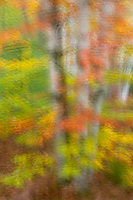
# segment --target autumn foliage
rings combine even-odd
[[[70,0],[51,0],[45,1],[31,0],[19,1],[21,0],[5,1],[0,1],[0,11],[4,10],[5,15],[0,20],[0,89],[1,93],[0,106],[0,138],[2,142],[11,138],[18,154],[12,159],[13,167],[8,170],[13,172],[11,173],[0,172],[0,184],[21,188],[25,187],[25,182],[31,183],[34,177],[47,175],[58,178],[59,183],[61,178],[62,183],[70,183],[70,187],[76,188],[77,178],[82,183],[82,177],[88,188],[88,174],[92,172],[91,177],[95,178],[95,174],[101,174],[119,186],[129,190],[133,188],[133,142],[132,135],[133,127],[132,86],[133,82],[132,69],[133,44],[132,43],[133,35],[132,31],[133,27],[131,11],[132,4],[129,0],[125,2],[123,1],[87,1],[88,15],[87,27],[83,26],[80,21],[84,15],[81,11],[81,2]],[[126,94],[127,91],[127,97],[125,103],[118,98],[122,93]],[[81,34],[81,27],[89,32],[85,35]],[[17,24],[16,18],[20,18],[20,25]],[[14,24],[10,23],[13,19]],[[15,15],[11,13],[15,11]]]

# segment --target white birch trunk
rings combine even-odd
[[[50,63],[50,67],[51,87],[51,91],[53,102],[53,108],[57,113],[57,115],[55,121],[55,144],[56,152],[57,166],[57,170],[59,181],[64,181],[64,177],[62,177],[61,172],[64,166],[66,161],[65,157],[61,155],[61,153],[58,148],[60,144],[61,143],[65,143],[66,141],[67,136],[65,130],[62,130],[60,127],[63,117],[67,116],[67,103],[66,96],[65,92],[62,92],[62,88],[66,87],[65,79],[65,75],[63,61],[62,57],[63,55],[62,36],[63,38],[62,32],[63,24],[59,22],[57,15],[56,14],[55,20],[53,17],[51,26],[49,28],[49,34],[48,32],[49,38],[49,43]],[[53,13],[58,13],[57,8],[56,2],[54,6],[53,4]]]
[[[123,45],[120,52],[119,68],[119,72],[122,73],[123,69],[124,61],[125,53],[125,49]],[[118,86],[118,98],[121,102],[121,95],[122,89],[122,85],[121,81],[119,81]]]
[[[126,103],[128,97],[130,86],[130,82],[128,81],[123,84],[119,84],[118,93],[118,97],[120,102],[125,103]],[[124,52],[125,54],[123,47],[122,50],[120,60],[120,73],[124,71],[125,74],[129,76],[133,75],[132,74],[133,64],[133,59],[132,55],[129,59],[128,57],[128,63],[126,67],[126,68],[125,70],[123,64],[124,60]],[[131,25],[133,29],[133,10],[132,6],[129,10],[130,13],[131,11],[131,23],[132,21]],[[131,38],[130,43],[132,46],[133,39],[132,40]]]
[[[90,43],[88,37],[89,39],[90,23],[90,12],[89,1],[85,0],[79,0],[79,12],[80,28],[79,45],[79,52],[81,52],[85,49],[89,49],[90,47]],[[89,105],[89,87],[88,80],[82,80],[81,87],[80,85],[79,99],[79,103],[81,106],[81,108],[85,110],[88,109]],[[84,75],[86,74],[88,69],[86,67],[82,66],[80,67],[79,68],[79,72],[78,72],[80,76]],[[84,131],[82,133],[82,137],[85,138],[88,136],[88,132],[87,123],[85,127],[84,126]],[[89,69],[89,66],[88,67]]]
[[[130,86],[130,82],[128,81],[124,83],[123,87],[120,92],[120,97],[119,95],[120,100],[122,103],[126,103],[128,97]],[[127,69],[125,70],[125,74],[129,76],[133,75],[132,74],[133,64],[133,58],[130,58],[129,60]]]
[[[63,32],[63,44],[64,58],[64,62],[67,72],[75,76],[77,76],[78,72],[77,57],[77,53],[78,37],[78,25],[77,19],[69,17],[69,18],[65,24],[64,23]]]
[[[88,2],[90,1],[86,0],[79,0],[79,23],[80,27],[79,34],[79,42],[78,47],[79,53],[79,57],[83,50],[89,49],[90,48],[90,44],[88,38],[89,38],[90,24],[90,18],[89,20],[90,15],[90,11]],[[79,111],[78,109],[79,115],[82,110],[87,110],[89,107],[89,87],[88,80],[81,80],[81,85],[79,85],[79,91],[78,102],[80,106]],[[77,189],[82,192],[88,188],[88,183],[90,180],[90,176],[91,172],[89,168],[84,166],[81,166],[81,172],[80,176],[76,177],[75,178],[75,184]],[[86,155],[84,151],[82,140],[84,141],[87,138],[88,134],[88,124],[86,123],[84,127],[84,129],[81,134],[81,141],[80,139],[79,144],[81,151],[81,156],[82,156]],[[78,73],[79,76],[83,76],[86,75],[88,69],[86,68],[90,66],[79,66]]]

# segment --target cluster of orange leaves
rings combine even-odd
[[[31,130],[33,128],[34,124],[33,120],[31,119],[19,119],[21,120],[17,119],[13,119],[11,122],[11,131],[15,134],[21,134],[26,131],[29,130]]]
[[[105,59],[101,53],[97,55],[94,54],[93,51],[92,51],[88,49],[82,49],[81,53],[80,51],[80,55],[79,62],[81,67],[85,69],[86,69],[86,72],[85,76],[87,77],[81,77],[80,75],[80,77],[82,80],[87,79],[89,80],[91,75],[92,76],[93,76],[95,80],[97,80],[101,81],[102,79],[105,66]],[[94,66],[96,67],[91,67]]]
[[[0,34],[0,49],[2,49],[3,44],[6,42],[13,43],[17,41],[21,40],[21,35],[22,37],[21,32],[21,31],[17,29],[9,29],[2,31]]]
[[[101,117],[100,115],[96,114],[95,114],[93,110],[84,110],[86,111],[81,111],[78,115],[74,116],[71,116],[63,119],[60,125],[60,128],[69,132],[74,133],[79,133],[83,131],[86,123],[89,122],[97,122],[101,124],[102,125],[109,124],[114,127],[115,127],[116,130],[121,130],[119,129],[125,130],[128,128],[126,127],[133,129],[133,121],[131,119],[127,119],[127,120],[123,122],[119,120],[116,120],[108,117]]]

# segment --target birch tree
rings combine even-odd
[[[133,56],[130,49],[132,49],[132,37],[127,40],[124,47],[124,45],[123,45],[120,53],[119,68],[120,73],[123,73],[127,75],[127,76],[131,76],[132,75],[133,63]],[[118,98],[120,102],[125,103],[126,103],[128,97],[130,86],[130,84],[128,80],[126,82],[122,83],[119,84],[118,89]],[[130,14],[129,13],[129,17],[131,20],[130,27],[133,28],[133,13],[132,9],[130,10],[129,8],[127,9]],[[126,56],[126,49],[127,49],[128,53]],[[126,43],[128,44],[127,46],[126,44]],[[125,47],[128,46],[126,47],[128,48]]]
[[[80,0],[79,3],[79,20],[80,28],[79,45],[78,47],[80,64],[79,68],[79,72],[78,72],[81,77],[81,82],[79,90],[79,103],[81,106],[80,110],[85,110],[89,108],[89,88],[88,79],[87,74],[88,76],[90,66],[89,65],[89,55],[90,43],[89,39],[90,25],[90,12],[89,1],[87,0]],[[87,124],[86,124],[82,133],[82,137],[84,138],[87,137],[88,133]]]
[[[59,146],[60,142],[66,142],[67,134],[65,130],[61,130],[60,125],[62,121],[63,118],[67,116],[68,112],[68,105],[66,97],[66,88],[67,90],[66,84],[66,80],[64,67],[63,60],[63,42],[62,44],[63,37],[62,32],[63,26],[63,22],[61,21],[59,8],[58,1],[55,0],[55,1],[51,3],[51,13],[52,15],[48,32],[49,38],[49,42],[50,62],[50,68],[51,86],[51,90],[53,101],[53,105],[56,112],[57,113],[55,121],[55,144],[56,148]],[[60,155],[60,154],[56,149],[57,163],[58,176],[60,180],[61,178],[61,171],[65,161],[64,162],[64,157]]]
[[[78,105],[79,103],[78,113],[79,113],[81,117],[83,112],[88,110],[89,106],[89,83],[88,78],[90,66],[89,65],[89,55],[90,43],[89,39],[90,25],[90,10],[89,3],[91,3],[87,0],[80,0],[78,1],[79,9],[79,35],[78,52],[79,66],[78,70],[78,74],[80,82],[78,94]],[[82,191],[86,190],[88,186],[88,182],[90,181],[90,176],[91,172],[89,168],[90,167],[82,166],[80,175],[77,177],[75,177],[75,183],[77,188],[81,191]],[[84,126],[81,133],[81,140],[79,141],[79,145],[81,149],[81,153],[82,157],[84,155],[85,157],[84,147],[83,147],[85,139],[87,139],[88,135],[88,121],[85,121]],[[83,143],[82,141],[83,139]]]

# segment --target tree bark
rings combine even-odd
[[[120,102],[125,103],[126,103],[128,97],[130,86],[130,82],[128,81],[124,83],[123,86],[119,92],[119,98]],[[126,69],[124,70],[126,75],[131,76],[133,67],[133,60],[132,56],[129,60],[128,58],[128,65]]]
[[[90,12],[89,1],[87,0],[79,0],[79,14],[80,28],[79,45],[79,60],[82,53],[84,50],[89,52],[90,46],[89,38],[90,24]],[[89,84],[88,79],[86,79],[82,78],[81,83],[79,90],[79,104],[81,105],[81,109],[85,110],[88,109],[89,105]],[[79,66],[79,76],[81,76],[85,77],[87,75],[90,66],[88,66],[89,55],[88,54],[88,58],[84,58],[82,59],[87,59],[87,62],[82,65]],[[87,137],[88,133],[87,123],[85,127],[84,126],[84,130],[82,133],[82,137],[85,138]],[[86,56],[85,54],[84,56]]]
[[[50,62],[50,67],[51,87],[51,91],[53,102],[53,108],[57,113],[57,115],[55,121],[55,144],[56,152],[57,166],[57,170],[59,181],[62,181],[63,177],[61,176],[61,172],[63,167],[65,163],[65,157],[60,154],[62,152],[59,152],[58,148],[61,142],[65,143],[67,138],[67,134],[66,131],[61,129],[61,123],[64,117],[66,117],[68,113],[68,107],[66,95],[67,92],[66,81],[63,59],[62,40],[63,37],[62,32],[63,24],[64,23],[60,22],[60,17],[58,7],[58,2],[54,1],[52,5],[52,8],[51,13],[53,14],[49,28],[49,42]]]
[[[78,1],[79,5],[79,24],[80,28],[79,33],[79,40],[78,51],[79,63],[78,76],[81,77],[78,94],[79,92],[78,101],[79,106],[78,113],[81,114],[81,118],[82,116],[82,112],[87,111],[89,107],[89,84],[87,75],[90,67],[88,64],[89,58],[89,54],[86,53],[89,52],[90,46],[89,38],[90,24],[90,12],[89,1],[87,0],[80,0]],[[90,177],[91,171],[88,166],[81,166],[81,172],[79,176],[77,177],[75,177],[75,184],[77,189],[81,192],[82,192],[88,189],[88,184],[90,180]],[[81,156],[86,156],[86,154],[84,151],[84,146],[83,148],[84,142],[88,136],[88,123],[86,122],[84,126],[84,128],[81,133],[81,138],[79,141],[79,146],[81,150]],[[81,58],[83,61],[83,63],[80,62]],[[83,53],[84,51],[86,54],[85,56]]]

